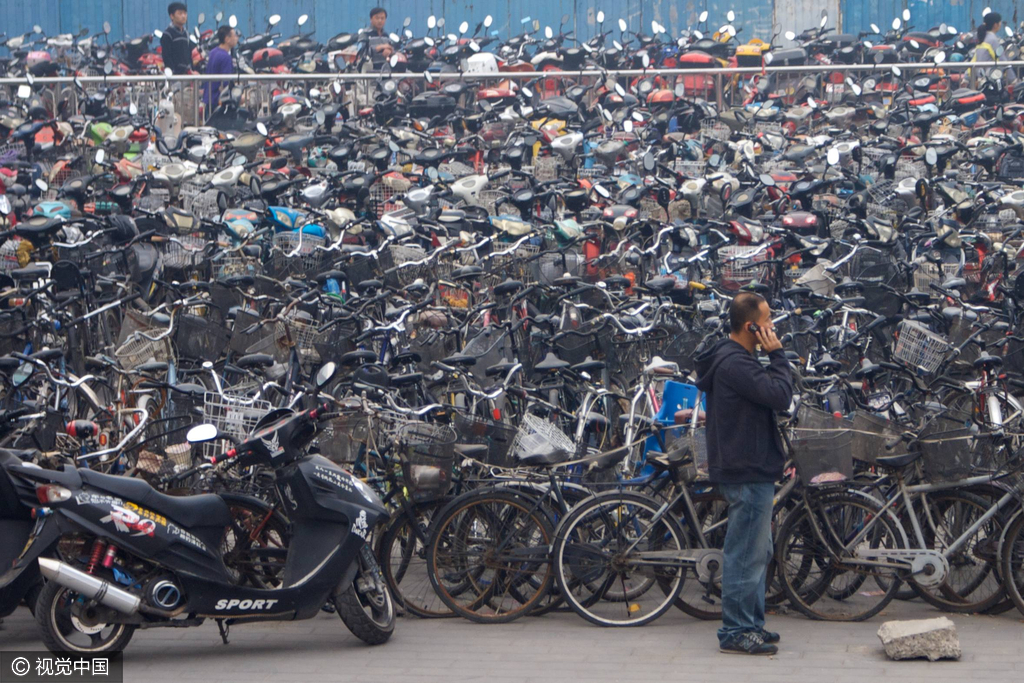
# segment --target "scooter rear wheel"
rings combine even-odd
[[[51,581],[46,583],[39,595],[35,608],[35,616],[39,625],[42,639],[47,648],[53,652],[105,653],[123,651],[132,637],[136,627],[128,624],[107,624],[93,621],[92,616],[94,610],[91,601],[79,602],[81,596],[70,589]]]

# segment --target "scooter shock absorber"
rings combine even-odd
[[[93,545],[89,562],[87,568],[87,574],[93,574],[97,566],[103,557],[103,553],[106,545],[104,541],[97,539]]]
[[[107,547],[106,553],[103,559],[103,567],[110,570],[114,564],[118,550],[117,546],[112,544]]]

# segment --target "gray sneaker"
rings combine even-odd
[[[731,654],[758,655],[763,656],[774,655],[778,653],[778,648],[774,645],[767,643],[759,632],[752,631],[743,633],[727,638],[724,642],[720,644],[720,651],[724,653]]]

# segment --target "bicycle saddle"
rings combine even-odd
[[[664,294],[674,289],[676,282],[675,278],[666,276],[662,277],[656,277],[649,280],[644,284],[644,287],[655,294]]]
[[[901,469],[915,462],[922,456],[922,452],[909,452],[904,454],[889,456],[884,456],[876,457],[875,464],[891,469]]]
[[[507,280],[493,287],[493,292],[495,296],[506,296],[514,294],[520,291],[524,287],[523,282],[516,280]]]
[[[582,373],[584,372],[589,373],[597,372],[605,369],[606,365],[603,361],[594,360],[589,356],[582,362],[571,366],[570,369],[575,372]]]
[[[546,372],[555,372],[570,367],[570,363],[560,359],[553,353],[549,352],[541,362],[537,363],[534,367],[535,371]]]
[[[340,362],[343,366],[360,365],[364,363],[373,363],[378,358],[375,352],[367,350],[358,350],[342,354]]]
[[[564,449],[554,446],[548,446],[548,447],[520,458],[520,463],[525,466],[530,467],[551,467],[565,462],[570,459],[570,454]]]
[[[456,354],[443,359],[441,362],[447,365],[457,367],[461,366],[466,368],[474,366],[477,362],[478,359],[474,356],[463,354]]]
[[[486,368],[485,373],[486,377],[502,376],[507,374],[516,364],[513,362],[502,362]]]
[[[258,353],[242,356],[235,361],[235,365],[242,369],[265,367],[269,367],[273,365],[275,361],[274,357],[268,354]]]

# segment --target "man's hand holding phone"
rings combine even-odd
[[[752,324],[753,328],[752,330],[757,338],[762,350],[766,353],[770,353],[773,351],[782,349],[783,345],[776,335],[773,329],[763,328]]]

